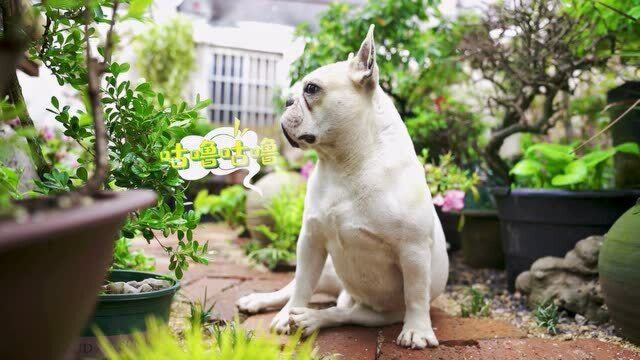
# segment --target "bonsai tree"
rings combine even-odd
[[[417,151],[428,148],[430,161],[437,161],[438,157],[450,151],[456,154],[456,162],[467,163],[475,159],[477,154],[476,148],[468,144],[475,143],[483,131],[480,120],[470,112],[467,105],[454,99],[448,86],[466,78],[461,62],[457,60],[458,55],[456,47],[462,36],[464,28],[460,22],[448,20],[440,15],[437,0],[381,0],[365,2],[361,7],[353,7],[346,3],[333,3],[320,17],[318,30],[314,31],[304,24],[297,29],[297,35],[305,41],[305,52],[292,64],[291,77],[292,84],[316,68],[329,63],[346,60],[350,50],[360,48],[361,34],[366,33],[370,24],[375,24],[377,37],[384,40],[376,47],[380,70],[380,87],[391,96],[402,118],[406,123]]]
[[[75,171],[52,167],[44,158],[40,144],[30,137],[29,147],[40,176],[35,181],[35,193],[66,197],[79,204],[83,197],[91,196],[102,190],[135,189],[139,188],[154,189],[158,195],[158,202],[155,207],[139,211],[130,216],[122,230],[116,248],[113,267],[133,267],[146,265],[145,258],[131,254],[128,250],[128,240],[141,233],[147,241],[157,240],[170,255],[170,267],[180,279],[190,260],[206,263],[207,244],[201,244],[193,238],[192,230],[197,226],[198,218],[194,212],[184,210],[185,184],[175,169],[160,161],[158,153],[173,145],[188,133],[189,126],[199,118],[198,111],[206,107],[210,102],[197,99],[195,105],[189,106],[184,102],[170,105],[165,102],[163,93],[154,91],[151,83],[141,81],[137,83],[122,78],[129,68],[128,64],[115,62],[112,57],[119,38],[115,30],[117,21],[142,18],[150,2],[142,0],[122,1],[118,0],[76,1],[50,0],[33,6],[36,15],[44,18],[43,35],[37,40],[23,39],[17,53],[27,48],[31,60],[39,60],[51,71],[61,85],[68,85],[77,90],[84,100],[84,108],[73,109],[53,96],[49,110],[64,129],[64,134],[79,144],[85,151]],[[1,96],[7,100],[6,109],[11,109],[19,118],[18,128],[34,127],[23,101],[19,82],[15,74],[9,74],[9,82]],[[179,240],[177,248],[162,245],[158,235],[176,234]],[[15,5],[16,1],[2,0],[3,16]],[[98,29],[101,25],[107,27],[106,36],[101,40]],[[23,7],[21,14],[33,10]],[[4,17],[5,23],[11,19],[21,17]],[[22,33],[16,30],[16,39]]]
[[[490,6],[480,24],[465,35],[460,45],[463,55],[482,76],[493,85],[493,92],[488,99],[489,108],[499,117],[499,124],[493,128],[484,153],[488,165],[494,174],[505,182],[510,183],[509,166],[498,154],[506,138],[517,133],[545,134],[569,111],[568,102],[562,100],[572,95],[584,74],[595,68],[605,65],[620,43],[637,36],[638,29],[628,21],[620,21],[618,14],[615,22],[610,22],[611,16],[594,15],[604,10],[597,8],[599,2],[586,1],[532,0],[522,0],[511,6],[505,6],[501,3]]]

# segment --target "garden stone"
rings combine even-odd
[[[139,293],[140,291],[140,290],[126,283],[125,282],[123,293],[126,294],[132,294]]]
[[[598,280],[598,266],[597,261],[600,247],[603,240],[603,236],[591,236],[578,242],[573,250],[568,251],[564,258],[554,257],[544,257],[537,260],[532,264],[531,269],[520,274],[516,280],[516,289],[528,295],[527,303],[532,308],[538,305],[552,301],[570,312],[583,315],[588,319],[595,322],[603,322],[608,319],[608,315]]]
[[[265,208],[270,202],[272,197],[285,188],[289,188],[305,184],[305,179],[298,172],[283,172],[277,171],[267,174],[254,184],[262,190],[262,196],[256,192],[250,190],[247,194],[246,210],[247,214],[246,218],[246,222],[252,239],[258,240],[263,245],[269,243],[269,239],[265,235],[260,232],[255,230],[256,226],[263,224],[268,227],[272,226],[273,222],[270,216],[265,213]]]
[[[121,294],[124,292],[124,288],[125,284],[124,282],[112,282],[107,284],[107,292],[110,294]]]
[[[138,289],[140,293],[149,292],[153,291],[153,288],[148,284],[142,284]]]
[[[139,283],[141,286],[145,285],[149,285],[153,290],[158,290],[170,287],[171,285],[170,281],[160,279],[152,278],[148,278]]]

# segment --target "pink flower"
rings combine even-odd
[[[308,179],[315,165],[313,162],[314,161],[309,160],[302,166],[300,170],[300,174],[306,179]]]
[[[44,127],[40,132],[40,136],[46,141],[48,141],[53,139],[55,135],[53,129],[49,127]]]
[[[15,127],[19,126],[20,124],[20,120],[17,116],[16,118],[7,121],[7,122],[10,126]]]
[[[433,203],[438,206],[441,206],[443,212],[459,211],[464,208],[464,204],[465,192],[458,190],[449,190],[444,193],[444,197],[438,195],[433,199]]]

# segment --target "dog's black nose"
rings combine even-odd
[[[289,97],[286,101],[285,106],[288,107],[294,104],[294,99],[291,97]]]
[[[305,134],[298,137],[299,140],[307,142],[308,144],[312,144],[316,141],[316,137],[313,135],[309,134]]]

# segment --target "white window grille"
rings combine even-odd
[[[211,53],[211,68],[209,84],[211,98],[213,102],[209,109],[209,115],[211,120],[218,125],[231,125],[235,116],[241,120],[243,127],[256,128],[272,127],[276,120],[273,104],[278,77],[277,73],[279,64],[282,60],[281,54],[277,54],[215,47]]]

